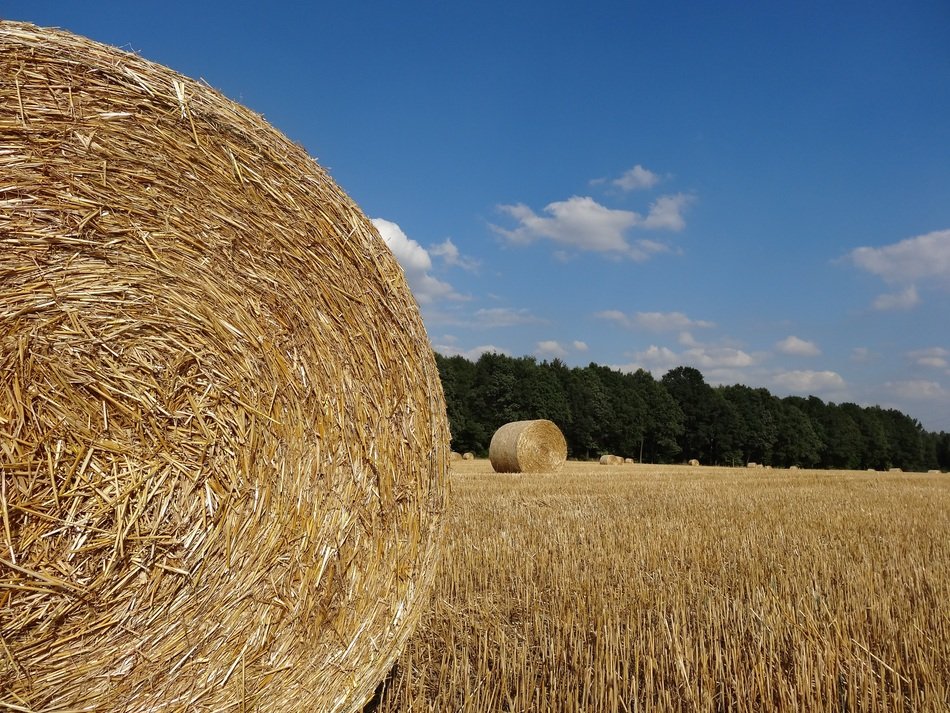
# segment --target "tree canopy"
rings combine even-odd
[[[950,434],[927,432],[918,421],[896,410],[850,403],[826,403],[815,396],[778,398],[766,389],[741,385],[711,386],[698,369],[683,366],[672,369],[658,380],[642,369],[631,373],[592,363],[585,367],[569,367],[559,360],[538,362],[535,358],[486,353],[474,362],[461,357],[435,354],[444,391],[454,450],[486,454],[494,431],[509,421],[543,418],[556,422],[566,437],[570,458],[589,459],[608,453],[655,463],[685,462],[694,458],[709,465],[739,465],[750,461],[778,467],[790,466],[881,470],[898,467],[907,470],[950,469]]]

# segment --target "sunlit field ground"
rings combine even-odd
[[[730,469],[568,463],[558,475],[497,475],[486,461],[453,463],[451,504],[432,604],[372,709],[382,712],[401,711],[950,711],[950,475]]]

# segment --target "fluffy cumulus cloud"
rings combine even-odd
[[[534,353],[539,357],[548,358],[564,358],[568,356],[568,350],[557,341],[553,340],[545,340],[537,343]]]
[[[537,343],[534,352],[535,355],[543,358],[555,358],[564,359],[572,352],[587,352],[588,346],[585,342],[577,340],[573,341],[570,345],[562,345],[559,341],[553,340],[545,340]]]
[[[855,265],[890,282],[914,282],[929,278],[936,278],[950,282],[950,229],[932,232],[878,248],[860,247],[852,251],[848,256]]]
[[[776,343],[775,347],[780,353],[793,356],[804,356],[808,357],[820,355],[821,351],[815,343],[805,340],[793,335],[791,335],[786,338]]]
[[[792,371],[781,371],[773,375],[773,380],[777,386],[784,390],[798,394],[819,394],[840,391],[846,387],[845,381],[836,371],[794,370]]]
[[[574,196],[566,200],[553,202],[544,207],[540,215],[524,204],[501,205],[497,209],[516,221],[516,227],[508,229],[492,224],[492,229],[513,245],[525,245],[541,240],[549,240],[559,245],[578,250],[597,252],[638,261],[645,261],[657,253],[669,251],[669,247],[654,240],[633,240],[626,235],[632,228],[679,230],[686,226],[682,214],[691,199],[687,195],[659,197],[651,206],[648,215],[644,216],[634,211],[608,208],[587,196]]]
[[[420,305],[426,305],[441,300],[464,300],[465,296],[458,294],[451,285],[431,275],[432,261],[428,251],[416,241],[408,237],[398,224],[381,218],[375,218],[371,221],[396,258],[403,270],[412,292]]]
[[[681,231],[685,226],[685,219],[683,215],[689,204],[693,201],[693,197],[682,193],[673,195],[661,196],[651,204],[649,212],[642,224],[647,229],[664,229],[674,231]]]
[[[612,184],[618,187],[624,191],[629,191],[649,189],[656,185],[660,179],[658,175],[638,164],[628,170],[620,177],[612,181]]]
[[[874,308],[881,310],[899,310],[912,308],[920,302],[916,285],[926,282],[950,285],[950,229],[936,231],[880,247],[859,247],[849,253],[846,258],[859,268],[879,277],[889,284],[904,285],[904,289],[879,295],[874,302]]]
[[[697,346],[677,352],[665,347],[652,345],[645,350],[634,354],[635,366],[641,366],[655,373],[662,373],[678,366],[691,366],[701,370],[706,376],[706,371],[713,372],[726,369],[743,369],[754,365],[757,361],[755,357],[740,349],[728,347]]]
[[[712,322],[692,319],[680,312],[639,312],[628,314],[618,310],[604,310],[593,315],[597,318],[612,322],[625,329],[643,329],[653,331],[684,331],[693,328],[710,328],[716,326]]]

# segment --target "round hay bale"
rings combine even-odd
[[[689,461],[689,465],[692,466],[699,466],[700,462],[696,459],[690,459]]]
[[[599,462],[600,465],[621,465],[624,463],[624,459],[620,456],[615,455],[611,454],[605,454],[600,457]]]
[[[308,155],[255,114],[199,83],[145,60],[61,31],[0,21],[0,465],[3,485],[0,536],[0,699],[18,710],[174,711],[357,711],[369,699],[414,628],[430,587],[445,495],[449,432],[438,374],[421,319],[398,264],[365,216]]]
[[[530,472],[554,472],[560,469],[567,457],[567,446],[565,438],[557,425],[547,419],[511,422],[504,425],[495,432],[490,443],[489,458],[493,469],[497,472],[525,473]]]
[[[467,452],[462,455],[463,460],[474,460],[475,457],[473,452]]]
[[[455,461],[463,459],[463,458],[462,454],[455,451],[452,451],[450,455],[450,459],[451,461]]]
[[[631,464],[635,463],[635,460],[632,458],[624,458],[623,460],[624,464]]]

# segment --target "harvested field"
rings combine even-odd
[[[632,465],[614,467],[567,462],[558,474],[499,475],[485,459],[452,464],[452,499],[433,601],[393,672],[375,710],[379,713],[408,711],[947,711],[950,707],[950,475],[924,474]]]

